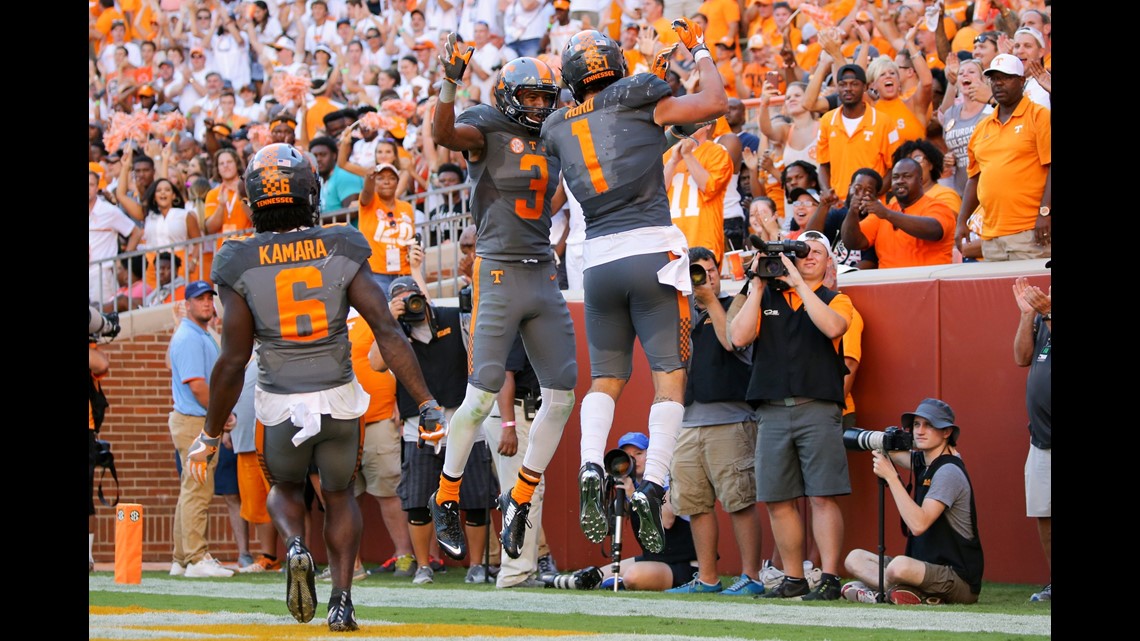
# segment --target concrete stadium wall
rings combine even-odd
[[[1044,584],[1050,578],[1032,520],[1025,517],[1022,468],[1028,445],[1024,399],[1026,370],[1012,364],[1012,342],[1019,315],[1010,290],[1015,276],[1023,275],[1044,288],[1050,281],[1042,260],[993,265],[976,264],[849,273],[839,281],[864,317],[863,356],[854,390],[860,427],[879,430],[898,423],[902,412],[911,410],[926,396],[938,396],[953,405],[962,433],[960,444],[976,493],[980,532],[986,555],[986,581]],[[169,307],[124,315],[124,334],[104,348],[113,363],[104,387],[111,404],[101,436],[112,442],[122,485],[122,500],[143,503],[145,512],[144,561],[167,561],[171,555],[170,524],[179,491],[166,419],[171,406],[168,370],[162,361],[174,326]],[[558,453],[548,470],[544,530],[560,569],[605,564],[600,547],[588,543],[578,529],[577,469],[580,432],[577,406],[567,424]],[[867,452],[848,452],[853,494],[839,499],[846,523],[845,550],[857,547],[875,550],[878,536],[878,489]],[[652,390],[647,364],[640,352],[635,358],[634,374],[618,406],[608,445],[612,448],[621,434],[631,430],[645,431]],[[362,554],[368,564],[383,561],[393,550],[374,500],[363,503],[365,530]],[[216,497],[210,509],[209,534],[214,555],[226,562],[237,559],[224,501]],[[566,292],[577,331],[578,401],[585,395],[590,382],[581,292]],[[720,512],[719,567],[721,574],[740,573],[740,562],[728,517]],[[99,506],[95,551],[96,561],[113,560],[114,511]],[[904,544],[897,511],[888,496],[884,522],[887,553],[899,554]],[[774,547],[766,513],[761,506],[764,558],[770,558]],[[320,513],[315,513],[313,551],[324,562]],[[638,553],[637,541],[627,528],[624,557]]]

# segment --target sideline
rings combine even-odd
[[[597,616],[629,616],[630,612],[644,611],[650,602],[659,611],[666,601],[669,618],[740,621],[761,624],[806,625],[851,628],[885,628],[955,632],[966,631],[1051,636],[1051,616],[935,611],[928,608],[866,607],[855,618],[851,607],[776,605],[757,603],[694,602],[684,599],[659,598],[651,600],[565,591],[555,594],[521,591],[512,593],[510,599],[495,598],[489,593],[467,590],[431,589],[433,602],[450,608],[467,609],[540,612]],[[159,579],[146,578],[140,585],[116,584],[111,576],[89,576],[89,591],[223,597],[233,595],[233,584],[223,581]],[[423,591],[411,589],[353,585],[353,603],[365,607],[395,607],[419,609],[423,607]],[[241,597],[250,599],[281,600],[282,584],[241,584]],[[322,598],[328,590],[317,587]]]

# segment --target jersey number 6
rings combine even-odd
[[[303,283],[306,288],[315,289],[322,286],[322,274],[315,266],[305,266],[285,269],[278,273],[275,279],[281,334],[283,339],[293,341],[310,342],[328,336],[328,318],[325,303],[316,299],[297,300],[294,294],[296,285]],[[301,335],[298,320],[302,317],[308,317],[311,332]]]

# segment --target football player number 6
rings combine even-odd
[[[284,340],[307,342],[326,337],[328,333],[328,319],[325,303],[319,300],[296,300],[295,295],[295,286],[299,283],[310,289],[320,288],[322,281],[321,272],[314,266],[305,266],[281,270],[275,278],[281,335]],[[311,332],[301,335],[298,320],[303,317],[308,317]]]

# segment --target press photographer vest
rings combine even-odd
[[[460,322],[460,312],[458,308],[429,306],[431,316],[429,323],[433,331],[433,339],[428,343],[411,340],[411,345],[432,397],[444,408],[458,407],[464,399],[467,381],[467,353],[463,343],[464,337]],[[397,379],[397,404],[402,420],[419,415],[418,405],[401,382]]]
[[[935,472],[944,465],[955,465],[962,471],[970,485],[970,514],[973,531],[973,539],[969,540],[958,534],[950,524],[944,511],[922,535],[908,537],[905,554],[910,557],[937,565],[949,566],[969,585],[972,594],[979,594],[984,567],[984,557],[979,537],[973,487],[964,464],[959,457],[949,454],[942,454],[927,468],[920,452],[912,455],[912,465],[917,479],[914,494],[915,502],[921,506]]]
[[[748,387],[751,367],[732,352],[724,349],[717,337],[706,309],[697,314],[691,332],[693,348],[684,400],[685,407],[696,401],[703,403],[726,402],[738,402],[744,400]],[[719,303],[727,310],[733,299],[729,297],[717,299]]]
[[[841,408],[846,404],[842,381],[848,372],[842,353],[842,341],[837,352],[832,341],[815,326],[803,305],[797,310],[793,310],[781,292],[765,286],[761,302],[761,313],[771,310],[777,313],[771,315],[765,314],[761,323],[759,335],[753,345],[753,365],[745,399],[755,406],[765,400],[777,400],[796,396],[836,402]],[[822,286],[815,290],[815,294],[827,305],[838,293]]]

